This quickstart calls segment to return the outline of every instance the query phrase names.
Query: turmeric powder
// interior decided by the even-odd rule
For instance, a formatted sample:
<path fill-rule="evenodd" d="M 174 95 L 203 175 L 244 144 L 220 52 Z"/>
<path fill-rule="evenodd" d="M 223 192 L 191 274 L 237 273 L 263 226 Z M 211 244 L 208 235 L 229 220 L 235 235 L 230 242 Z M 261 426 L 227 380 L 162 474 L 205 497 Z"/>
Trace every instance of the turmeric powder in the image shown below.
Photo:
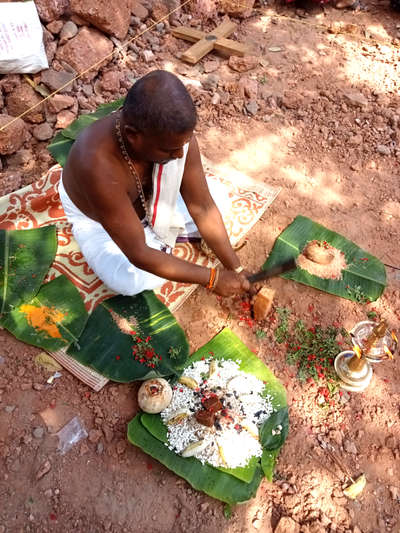
<path fill-rule="evenodd" d="M 25 314 L 29 325 L 38 330 L 46 333 L 53 338 L 63 338 L 56 324 L 62 320 L 65 315 L 60 311 L 54 308 L 50 308 L 45 306 L 38 307 L 30 304 L 23 304 L 20 308 L 21 312 Z"/>

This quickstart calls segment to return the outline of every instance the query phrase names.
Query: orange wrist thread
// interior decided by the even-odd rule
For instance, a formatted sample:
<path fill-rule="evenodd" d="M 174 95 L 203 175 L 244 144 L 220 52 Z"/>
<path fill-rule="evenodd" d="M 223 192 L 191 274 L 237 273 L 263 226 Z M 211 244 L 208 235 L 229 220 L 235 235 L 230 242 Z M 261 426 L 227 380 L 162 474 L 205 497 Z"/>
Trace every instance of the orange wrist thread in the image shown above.
<path fill-rule="evenodd" d="M 210 276 L 208 284 L 206 286 L 207 289 L 211 289 L 213 288 L 216 274 L 216 269 L 212 267 L 211 269 L 210 267 Z"/>

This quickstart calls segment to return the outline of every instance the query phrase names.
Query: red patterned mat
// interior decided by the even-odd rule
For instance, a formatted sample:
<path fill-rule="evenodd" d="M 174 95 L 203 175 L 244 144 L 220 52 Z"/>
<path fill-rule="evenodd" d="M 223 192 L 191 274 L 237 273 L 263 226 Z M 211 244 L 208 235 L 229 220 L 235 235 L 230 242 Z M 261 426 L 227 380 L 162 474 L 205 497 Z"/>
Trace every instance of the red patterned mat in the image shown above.
<path fill-rule="evenodd" d="M 97 277 L 87 264 L 73 237 L 70 225 L 67 221 L 58 194 L 58 184 L 61 173 L 61 166 L 55 165 L 44 176 L 31 185 L 0 198 L 0 229 L 28 229 L 53 224 L 57 226 L 58 247 L 55 259 L 46 279 L 48 281 L 61 274 L 66 275 L 77 287 L 89 312 L 99 303 L 114 294 Z M 276 197 L 280 190 L 254 181 L 245 176 L 234 171 L 227 177 L 221 177 L 208 170 L 206 178 L 218 180 L 228 188 L 232 207 L 230 212 L 225 216 L 224 220 L 232 245 L 236 245 L 249 231 Z M 167 281 L 156 293 L 160 299 L 172 312 L 179 308 L 195 289 L 197 285 Z M 80 379 L 96 390 L 100 389 L 107 381 L 107 379 L 77 362 L 61 351 L 50 354 Z M 189 243 L 178 243 L 173 252 L 177 257 L 205 266 L 212 266 L 216 264 L 202 253 L 197 246 Z"/>

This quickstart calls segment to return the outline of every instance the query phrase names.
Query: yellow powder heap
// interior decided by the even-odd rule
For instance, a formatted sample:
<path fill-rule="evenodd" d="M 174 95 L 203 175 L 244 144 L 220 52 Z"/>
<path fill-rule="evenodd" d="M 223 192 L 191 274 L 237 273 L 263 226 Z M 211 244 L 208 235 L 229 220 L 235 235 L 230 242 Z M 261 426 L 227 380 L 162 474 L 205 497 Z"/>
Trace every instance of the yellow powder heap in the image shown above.
<path fill-rule="evenodd" d="M 347 264 L 345 260 L 345 256 L 343 252 L 332 246 L 325 241 L 312 241 L 307 243 L 301 254 L 298 257 L 296 261 L 298 267 L 314 275 L 324 279 L 334 279 L 338 280 L 342 279 L 342 270 L 346 268 Z"/>
<path fill-rule="evenodd" d="M 20 308 L 21 312 L 25 314 L 28 322 L 31 326 L 39 331 L 45 332 L 48 335 L 53 338 L 62 338 L 62 336 L 57 326 L 57 325 L 65 316 L 62 312 L 54 308 L 50 308 L 45 306 L 38 307 L 30 304 L 23 304 Z"/>

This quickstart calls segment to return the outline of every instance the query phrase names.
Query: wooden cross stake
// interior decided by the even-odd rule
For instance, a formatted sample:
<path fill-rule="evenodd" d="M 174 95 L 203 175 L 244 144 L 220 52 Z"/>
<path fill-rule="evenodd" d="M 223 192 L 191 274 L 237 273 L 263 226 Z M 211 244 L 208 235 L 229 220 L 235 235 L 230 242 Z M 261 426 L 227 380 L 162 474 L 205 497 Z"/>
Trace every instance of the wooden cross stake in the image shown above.
<path fill-rule="evenodd" d="M 172 33 L 175 37 L 184 39 L 196 43 L 187 50 L 180 58 L 189 63 L 194 64 L 214 49 L 230 55 L 244 56 L 247 51 L 246 46 L 242 44 L 226 38 L 234 31 L 237 25 L 229 20 L 225 20 L 211 33 L 206 33 L 195 29 L 182 26 L 173 29 Z"/>

